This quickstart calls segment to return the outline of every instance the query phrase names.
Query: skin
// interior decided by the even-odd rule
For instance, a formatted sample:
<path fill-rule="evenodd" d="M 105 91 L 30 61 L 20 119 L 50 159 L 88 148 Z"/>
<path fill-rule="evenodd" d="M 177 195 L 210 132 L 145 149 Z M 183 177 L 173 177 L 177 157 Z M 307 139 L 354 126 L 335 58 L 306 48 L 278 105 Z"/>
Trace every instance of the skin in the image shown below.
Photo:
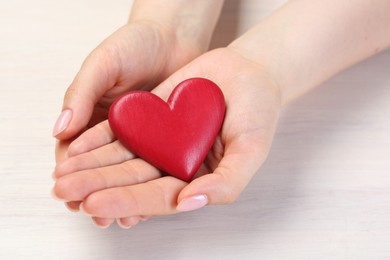
<path fill-rule="evenodd" d="M 63 106 L 63 110 L 70 109 L 72 113 L 72 118 L 67 128 L 55 136 L 58 140 L 56 147 L 56 162 L 59 163 L 65 160 L 69 156 L 68 145 L 82 132 L 107 118 L 109 105 L 119 96 L 128 91 L 141 89 L 150 90 L 160 83 L 179 68 L 183 66 L 206 51 L 208 46 L 223 3 L 223 0 L 217 0 L 210 3 L 206 0 L 194 1 L 190 3 L 182 0 L 170 1 L 161 6 L 162 2 L 157 0 L 135 1 L 127 24 L 115 32 L 90 53 L 84 62 L 79 72 L 65 94 Z M 65 206 L 72 211 L 79 211 L 80 201 L 68 201 Z M 114 220 L 100 220 L 94 217 L 94 222 L 101 226 L 105 226 Z"/>
<path fill-rule="evenodd" d="M 210 51 L 196 58 L 202 52 L 197 48 L 191 48 L 183 32 L 184 42 L 165 34 L 157 44 L 163 43 L 156 52 L 157 60 L 150 60 L 150 55 L 144 56 L 138 48 L 147 47 L 153 52 L 156 48 L 155 33 L 147 34 L 148 30 L 144 31 L 145 23 L 138 20 L 141 16 L 153 17 L 153 12 L 144 5 L 139 14 L 134 23 L 142 28 L 120 31 L 103 43 L 87 60 L 65 97 L 64 108 L 71 108 L 75 115 L 67 129 L 55 137 L 60 138 L 57 148 L 57 165 L 54 172 L 56 180 L 53 193 L 56 197 L 67 202 L 68 207 L 74 210 L 80 208 L 86 214 L 90 215 L 98 226 L 107 228 L 116 218 L 121 227 L 127 228 L 136 224 L 147 216 L 173 214 L 178 212 L 177 204 L 192 196 L 203 195 L 207 197 L 207 204 L 225 204 L 234 202 L 266 159 L 275 131 L 280 110 L 288 101 L 301 95 L 346 68 L 390 46 L 390 1 L 378 0 L 368 2 L 364 0 L 345 1 L 296 0 L 291 1 L 225 48 Z M 187 183 L 168 176 L 162 177 L 157 169 L 127 151 L 114 137 L 105 120 L 108 105 L 121 93 L 141 86 L 166 99 L 179 82 L 194 76 L 205 77 L 217 83 L 225 95 L 227 110 L 223 128 L 207 158 L 194 181 Z M 178 63 L 170 64 L 164 55 L 159 57 L 160 50 L 164 53 L 172 52 L 177 53 Z M 132 57 L 141 68 L 150 67 L 151 75 L 144 75 L 144 70 L 134 66 L 127 57 Z M 87 111 L 83 116 L 76 113 L 79 104 L 87 104 Z M 70 142 L 85 126 L 90 125 L 100 122 L 80 135 L 75 141 Z M 101 81 L 94 79 L 93 75 L 105 75 Z M 169 26 L 177 26 L 178 22 L 168 22 Z M 105 48 L 101 46 L 121 46 L 118 48 Z M 209 34 L 200 33 L 199 39 Z M 174 44 L 164 44 L 174 39 Z"/>
<path fill-rule="evenodd" d="M 115 139 L 106 121 L 87 131 L 71 144 L 68 151 L 71 157 L 55 167 L 57 180 L 55 187 L 56 196 L 62 199 L 73 201 L 83 201 L 83 211 L 93 216 L 103 218 L 124 218 L 128 216 L 149 215 L 161 215 L 177 213 L 177 201 L 196 194 L 208 194 L 209 202 L 213 204 L 230 203 L 236 199 L 265 159 L 271 144 L 280 107 L 279 91 L 256 64 L 227 49 L 220 49 L 205 54 L 177 72 L 156 88 L 152 92 L 166 99 L 177 84 L 193 73 L 212 80 L 222 87 L 227 103 L 228 108 L 221 133 L 207 159 L 197 175 L 200 176 L 189 184 L 172 177 L 162 177 L 158 170 L 140 159 L 136 158 Z M 221 64 L 234 61 L 228 69 L 221 69 Z M 246 92 L 237 91 L 237 86 L 246 87 Z M 89 151 L 80 153 L 80 147 Z M 214 63 L 217 59 L 221 63 Z M 149 203 L 151 196 L 153 203 Z M 215 174 L 205 174 L 211 172 Z"/>

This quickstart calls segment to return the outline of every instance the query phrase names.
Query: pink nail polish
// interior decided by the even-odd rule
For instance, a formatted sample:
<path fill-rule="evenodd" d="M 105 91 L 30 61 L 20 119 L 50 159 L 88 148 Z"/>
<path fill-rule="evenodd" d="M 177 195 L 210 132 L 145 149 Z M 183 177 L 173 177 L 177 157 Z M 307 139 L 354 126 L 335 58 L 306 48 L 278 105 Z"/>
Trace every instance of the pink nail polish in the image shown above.
<path fill-rule="evenodd" d="M 122 223 L 121 219 L 117 219 L 116 221 L 119 227 L 123 228 L 124 229 L 129 229 L 133 226 L 131 225 L 126 225 L 123 223 Z"/>
<path fill-rule="evenodd" d="M 66 200 L 63 199 L 58 197 L 56 193 L 55 192 L 54 187 L 51 191 L 51 195 L 53 199 L 63 202 Z"/>
<path fill-rule="evenodd" d="M 64 203 L 66 208 L 70 211 L 73 212 L 79 212 L 79 209 L 73 208 L 67 203 Z"/>
<path fill-rule="evenodd" d="M 111 224 L 112 223 L 109 223 L 105 225 L 103 225 L 99 223 L 93 218 L 92 219 L 93 223 L 99 228 L 103 229 L 107 229 Z"/>
<path fill-rule="evenodd" d="M 93 216 L 89 213 L 87 213 L 84 207 L 84 203 L 81 203 L 79 207 L 80 211 L 81 212 L 88 216 Z"/>
<path fill-rule="evenodd" d="M 178 204 L 177 209 L 179 211 L 190 211 L 198 209 L 203 207 L 208 204 L 208 199 L 206 195 L 196 195 L 184 199 Z"/>
<path fill-rule="evenodd" d="M 150 216 L 140 216 L 140 220 L 142 221 L 146 221 L 150 219 L 152 217 Z"/>
<path fill-rule="evenodd" d="M 58 118 L 53 129 L 53 136 L 55 136 L 59 134 L 65 130 L 68 126 L 71 120 L 72 116 L 72 111 L 69 109 L 67 109 L 63 111 L 62 112 Z"/>
<path fill-rule="evenodd" d="M 53 181 L 57 181 L 58 179 L 58 177 L 56 175 L 56 171 L 53 171 L 51 176 L 52 176 Z"/>

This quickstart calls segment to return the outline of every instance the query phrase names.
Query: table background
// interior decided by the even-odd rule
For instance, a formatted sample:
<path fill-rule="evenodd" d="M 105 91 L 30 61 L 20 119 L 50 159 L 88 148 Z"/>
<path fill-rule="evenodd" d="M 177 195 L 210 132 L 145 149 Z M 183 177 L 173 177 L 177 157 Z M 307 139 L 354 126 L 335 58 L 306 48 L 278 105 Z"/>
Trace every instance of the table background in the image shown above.
<path fill-rule="evenodd" d="M 344 72 L 288 106 L 284 109 L 271 153 L 268 160 L 236 203 L 226 206 L 211 206 L 198 211 L 172 216 L 156 217 L 129 230 L 123 230 L 115 226 L 105 230 L 97 229 L 87 217 L 67 211 L 62 204 L 52 199 L 49 194 L 52 186 L 51 174 L 54 164 L 52 126 L 60 110 L 63 93 L 77 71 L 84 57 L 102 40 L 126 21 L 131 2 L 126 0 L 82 0 L 78 1 L 24 0 L 0 1 L 0 259 L 390 259 L 390 51 L 386 51 L 371 59 Z M 224 45 L 284 2 L 280 1 L 232 1 L 227 1 L 212 44 L 213 47 Z"/>

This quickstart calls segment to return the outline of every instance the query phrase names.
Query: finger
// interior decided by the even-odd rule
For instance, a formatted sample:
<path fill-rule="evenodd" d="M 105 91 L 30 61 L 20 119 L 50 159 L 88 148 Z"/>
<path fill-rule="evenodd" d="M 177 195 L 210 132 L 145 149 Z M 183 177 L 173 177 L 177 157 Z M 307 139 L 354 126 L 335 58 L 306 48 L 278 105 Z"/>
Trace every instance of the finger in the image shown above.
<path fill-rule="evenodd" d="M 242 137 L 244 140 L 238 138 L 231 143 L 227 144 L 224 156 L 212 174 L 207 174 L 195 179 L 187 186 L 182 190 L 178 197 L 178 205 L 177 210 L 182 211 L 189 211 L 198 209 L 206 205 L 215 204 L 227 204 L 232 203 L 236 200 L 263 163 L 267 155 L 269 149 L 269 145 L 262 145 L 258 142 L 254 142 L 253 138 Z"/>
<path fill-rule="evenodd" d="M 53 129 L 53 136 L 59 139 L 66 139 L 72 137 L 86 127 L 91 117 L 95 105 L 106 91 L 114 86 L 118 78 L 120 70 L 120 57 L 116 48 L 110 48 L 101 46 L 94 50 L 86 59 L 71 85 L 67 90 L 64 98 L 62 111 Z"/>
<path fill-rule="evenodd" d="M 188 183 L 170 176 L 165 177 L 156 179 L 142 184 L 102 190 L 91 194 L 84 201 L 81 206 L 84 213 L 95 216 L 113 218 L 124 218 L 128 216 L 149 215 L 163 215 L 177 213 L 176 207 L 177 205 L 177 197 L 179 193 Z"/>
<path fill-rule="evenodd" d="M 75 156 L 79 154 L 84 153 L 113 142 L 116 139 L 111 129 L 107 120 L 102 122 L 87 130 L 83 133 L 76 139 L 72 142 L 69 145 L 67 153 L 67 156 Z"/>
<path fill-rule="evenodd" d="M 128 150 L 127 150 L 118 140 L 114 142 L 96 149 L 89 152 L 85 153 L 69 158 L 56 166 L 54 173 L 54 178 L 57 179 L 67 174 L 79 171 L 104 167 L 111 165 L 123 163 L 124 162 L 135 158 L 135 155 Z"/>
<path fill-rule="evenodd" d="M 81 201 L 68 201 L 70 202 L 65 202 L 65 205 L 69 211 L 74 212 L 78 212 L 79 210 L 79 206 L 80 208 Z"/>
<path fill-rule="evenodd" d="M 108 120 L 102 122 L 89 129 L 83 133 L 69 145 L 67 153 L 68 156 L 73 156 L 90 151 L 104 145 L 112 142 L 115 140 L 115 136 L 111 129 L 109 125 Z M 152 91 L 157 95 L 166 100 L 168 98 L 175 86 L 173 82 L 167 81 L 157 87 Z"/>
<path fill-rule="evenodd" d="M 59 163 L 66 160 L 67 158 L 67 154 L 68 148 L 72 140 L 58 140 L 56 141 L 55 152 L 55 157 L 56 163 Z"/>
<path fill-rule="evenodd" d="M 121 218 L 117 219 L 117 225 L 124 229 L 128 229 L 136 225 L 141 221 L 141 217 L 139 216 L 130 216 L 132 217 Z"/>
<path fill-rule="evenodd" d="M 53 189 L 53 196 L 61 200 L 68 201 L 80 201 L 90 194 L 97 191 L 115 187 L 133 185 L 149 181 L 160 177 L 161 175 L 159 170 L 141 159 L 133 159 L 120 164 L 114 165 L 101 168 L 85 170 L 66 175 L 58 179 Z"/>
<path fill-rule="evenodd" d="M 115 222 L 115 219 L 113 218 L 106 218 L 92 217 L 92 220 L 97 227 L 104 229 L 108 228 L 111 224 Z"/>
<path fill-rule="evenodd" d="M 142 216 L 139 216 L 141 221 L 146 221 L 150 219 L 152 217 L 150 216 L 140 215 Z"/>

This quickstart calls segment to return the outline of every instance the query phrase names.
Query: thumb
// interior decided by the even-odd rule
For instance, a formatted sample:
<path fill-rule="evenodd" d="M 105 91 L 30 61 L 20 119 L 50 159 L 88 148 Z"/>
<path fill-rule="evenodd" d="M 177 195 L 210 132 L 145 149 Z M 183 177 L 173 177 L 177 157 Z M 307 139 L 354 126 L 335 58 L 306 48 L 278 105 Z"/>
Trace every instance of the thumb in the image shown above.
<path fill-rule="evenodd" d="M 234 202 L 245 188 L 265 160 L 269 149 L 269 145 L 260 145 L 252 140 L 243 140 L 239 137 L 240 140 L 235 140 L 226 146 L 225 152 L 224 156 L 213 173 L 204 175 L 194 180 L 185 187 L 178 196 L 178 205 L 177 210 L 182 211 L 188 211 L 197 209 L 208 204 L 229 204 Z"/>
<path fill-rule="evenodd" d="M 86 127 L 92 115 L 95 105 L 108 89 L 110 89 L 116 83 L 116 71 L 115 60 L 105 51 L 99 48 L 98 48 L 89 55 L 84 62 L 80 70 L 67 90 L 64 98 L 62 111 L 55 124 L 53 130 L 53 136 L 59 139 L 64 140 L 74 136 Z M 110 67 L 106 65 L 110 63 Z"/>

